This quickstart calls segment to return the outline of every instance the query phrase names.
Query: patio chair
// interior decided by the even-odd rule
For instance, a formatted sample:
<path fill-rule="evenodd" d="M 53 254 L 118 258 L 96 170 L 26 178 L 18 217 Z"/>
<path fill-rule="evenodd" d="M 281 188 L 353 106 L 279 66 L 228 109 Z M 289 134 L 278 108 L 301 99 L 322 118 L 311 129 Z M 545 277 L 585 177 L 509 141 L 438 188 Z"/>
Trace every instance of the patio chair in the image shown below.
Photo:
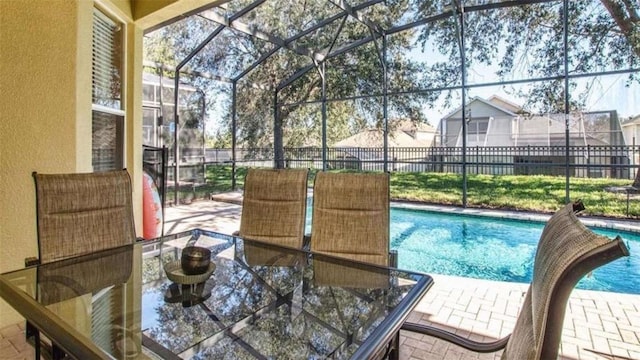
<path fill-rule="evenodd" d="M 620 193 L 626 194 L 626 215 L 629 216 L 629 203 L 631 194 L 636 194 L 640 193 L 640 169 L 636 169 L 636 176 L 634 181 L 631 185 L 608 187 L 604 189 L 609 192 Z"/>
<path fill-rule="evenodd" d="M 33 173 L 36 191 L 37 235 L 38 233 L 38 258 L 26 258 L 25 265 L 45 264 L 135 243 L 136 237 L 133 214 L 131 180 L 126 170 L 104 172 L 61 174 L 43 174 Z M 27 322 L 26 334 L 28 339 L 33 338 L 37 359 L 40 355 L 40 334 L 36 328 Z M 64 355 L 54 344 L 51 349 L 52 357 L 57 358 Z M 85 287 L 91 289 L 93 285 L 89 284 Z"/>
<path fill-rule="evenodd" d="M 255 242 L 243 241 L 244 258 L 248 266 L 292 267 L 299 266 L 300 264 L 305 263 L 306 259 L 298 252 L 290 252 L 284 251 L 280 248 L 274 248 L 273 245 Z"/>
<path fill-rule="evenodd" d="M 394 259 L 390 260 L 389 243 L 389 175 L 385 173 L 368 173 L 364 174 L 320 172 L 316 174 L 313 197 L 313 212 L 311 236 L 311 251 L 384 266 L 393 265 Z"/>
<path fill-rule="evenodd" d="M 389 287 L 390 278 L 388 269 L 380 268 L 376 271 L 370 266 L 363 264 L 361 268 L 353 265 L 346 266 L 339 261 L 324 258 L 323 254 L 381 266 L 395 265 L 395 252 L 390 253 L 390 230 L 389 173 L 342 173 L 320 172 L 316 174 L 313 195 L 313 212 L 310 245 L 312 251 L 318 254 L 313 256 L 313 286 L 350 288 L 349 293 L 356 297 L 363 292 L 378 289 L 385 289 Z M 384 357 L 393 359 L 398 357 L 399 330 L 387 347 L 387 352 Z M 386 307 L 384 303 L 370 304 L 372 312 L 362 319 L 366 322 L 376 321 L 380 311 L 385 311 Z M 336 304 L 340 304 L 338 293 L 331 289 L 330 293 Z M 353 314 L 359 314 L 355 308 Z"/>
<path fill-rule="evenodd" d="M 331 260 L 324 258 L 320 255 L 316 255 L 313 260 L 313 267 L 314 271 L 313 280 L 313 284 L 317 286 L 329 286 L 346 287 L 356 289 L 385 289 L 390 288 L 390 270 L 381 268 L 374 269 L 364 264 L 360 267 L 355 266 L 353 263 L 345 264 L 339 261 L 332 259 Z"/>
<path fill-rule="evenodd" d="M 136 238 L 133 216 L 131 181 L 126 170 L 104 172 L 63 174 L 43 174 L 33 173 L 36 189 L 36 198 L 39 262 L 43 264 L 71 257 L 78 256 L 135 242 Z"/>
<path fill-rule="evenodd" d="M 249 169 L 245 178 L 242 211 L 239 231 L 233 234 L 247 239 L 256 240 L 274 244 L 298 248 L 302 248 L 303 242 L 306 215 L 307 181 L 308 169 Z"/>
<path fill-rule="evenodd" d="M 505 348 L 501 359 L 557 359 L 564 317 L 568 299 L 577 282 L 586 274 L 599 267 L 621 257 L 629 255 L 629 251 L 619 236 L 612 240 L 594 233 L 583 225 L 574 213 L 585 209 L 581 202 L 566 205 L 555 213 L 546 224 L 539 242 L 534 264 L 533 280 L 528 290 L 513 332 L 508 336 L 493 342 L 482 343 L 471 340 L 432 326 L 406 322 L 401 329 L 428 335 L 451 342 L 464 348 L 478 352 L 492 352 Z"/>

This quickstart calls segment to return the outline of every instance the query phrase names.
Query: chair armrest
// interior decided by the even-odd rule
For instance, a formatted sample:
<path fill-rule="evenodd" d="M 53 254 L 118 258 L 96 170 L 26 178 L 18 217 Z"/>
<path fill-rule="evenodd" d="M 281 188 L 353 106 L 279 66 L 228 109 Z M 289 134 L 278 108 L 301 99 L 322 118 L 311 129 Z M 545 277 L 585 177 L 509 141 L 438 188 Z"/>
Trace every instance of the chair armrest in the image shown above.
<path fill-rule="evenodd" d="M 392 267 L 397 267 L 398 265 L 398 251 L 396 250 L 390 250 L 389 253 L 389 266 Z"/>
<path fill-rule="evenodd" d="M 41 263 L 37 257 L 28 257 L 26 258 L 25 259 L 25 267 L 26 267 L 37 265 Z"/>
<path fill-rule="evenodd" d="M 405 322 L 400 329 L 420 333 L 426 335 L 435 337 L 452 343 L 469 350 L 481 353 L 489 353 L 504 349 L 510 337 L 510 335 L 498 340 L 491 342 L 478 342 L 432 326 L 423 325 L 410 322 Z"/>

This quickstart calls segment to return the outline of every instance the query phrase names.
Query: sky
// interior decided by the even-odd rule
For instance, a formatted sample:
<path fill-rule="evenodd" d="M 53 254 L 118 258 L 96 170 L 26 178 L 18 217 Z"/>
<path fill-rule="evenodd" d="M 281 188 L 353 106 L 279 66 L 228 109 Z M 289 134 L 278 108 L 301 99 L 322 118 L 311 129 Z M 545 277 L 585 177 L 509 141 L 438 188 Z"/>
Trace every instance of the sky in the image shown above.
<path fill-rule="evenodd" d="M 585 111 L 603 111 L 616 110 L 620 119 L 640 114 L 640 86 L 637 82 L 627 86 L 628 74 L 617 74 L 592 78 L 576 78 L 577 88 L 570 95 L 576 96 L 590 84 L 589 96 L 585 100 Z M 525 90 L 531 83 L 510 85 L 470 88 L 467 94 L 468 98 L 479 96 L 486 99 L 493 95 L 497 95 L 515 104 L 524 105 L 528 99 L 516 96 L 516 90 Z M 438 62 L 448 61 L 447 57 L 431 49 L 438 49 L 432 41 L 427 43 L 426 50 L 422 49 L 416 38 L 414 38 L 414 47 L 408 56 L 413 60 L 428 66 Z M 468 72 L 467 84 L 494 83 L 502 80 L 497 74 L 497 65 L 474 65 Z M 460 106 L 460 99 L 454 99 L 454 104 L 448 107 L 443 106 L 442 101 L 436 102 L 434 108 L 425 104 L 422 110 L 428 121 L 432 126 L 437 127 L 441 118 Z M 532 53 L 518 54 L 515 58 L 514 71 L 503 80 L 515 80 L 530 78 L 525 73 L 536 61 Z M 206 130 L 208 134 L 214 134 L 221 127 L 220 115 L 226 111 L 221 105 L 230 103 L 219 97 L 206 122 Z M 504 43 L 500 43 L 494 54 L 494 58 L 499 59 L 504 55 L 505 49 Z M 457 96 L 459 97 L 460 91 L 456 90 Z"/>

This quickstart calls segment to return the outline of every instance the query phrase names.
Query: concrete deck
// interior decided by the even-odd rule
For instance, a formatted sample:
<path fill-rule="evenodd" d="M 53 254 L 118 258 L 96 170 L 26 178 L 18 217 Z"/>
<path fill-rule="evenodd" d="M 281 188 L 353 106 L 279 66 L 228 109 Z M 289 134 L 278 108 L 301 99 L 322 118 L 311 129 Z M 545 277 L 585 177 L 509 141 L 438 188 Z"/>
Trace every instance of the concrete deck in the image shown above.
<path fill-rule="evenodd" d="M 490 281 L 438 275 L 433 275 L 435 284 L 411 315 L 410 321 L 439 326 L 472 339 L 490 341 L 509 334 L 515 323 L 527 286 L 522 284 Z M 640 295 L 632 295 L 580 290 L 574 290 L 570 298 L 565 319 L 552 319 L 552 321 L 565 321 L 559 359 L 633 359 L 640 360 Z M 238 229 L 241 211 L 241 192 L 215 196 L 230 202 L 212 201 L 200 201 L 167 209 L 165 233 L 173 233 L 197 227 L 230 234 Z M 501 353 L 489 354 L 476 354 L 439 340 L 402 330 L 400 359 L 499 359 Z M 19 324 L 0 329 L 0 359 L 33 359 L 33 350 L 24 343 L 24 327 Z M 599 219 L 585 219 L 585 222 L 596 221 L 607 227 L 633 229 L 636 223 L 622 223 Z M 426 207 L 430 210 L 483 213 L 479 210 L 442 207 Z M 545 215 L 499 212 L 497 216 L 542 216 L 542 220 L 546 219 Z"/>

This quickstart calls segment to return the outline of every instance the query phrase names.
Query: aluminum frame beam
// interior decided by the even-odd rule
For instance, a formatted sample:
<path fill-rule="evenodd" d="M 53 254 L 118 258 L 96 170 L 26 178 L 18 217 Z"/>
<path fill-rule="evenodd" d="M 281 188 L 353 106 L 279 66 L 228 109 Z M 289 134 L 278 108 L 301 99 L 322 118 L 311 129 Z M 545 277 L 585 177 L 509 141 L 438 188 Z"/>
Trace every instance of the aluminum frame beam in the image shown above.
<path fill-rule="evenodd" d="M 289 44 L 341 18 L 343 19 L 343 23 L 339 26 L 338 35 L 341 30 L 348 15 L 347 11 L 343 11 L 323 20 L 310 28 L 306 29 L 291 37 L 284 39 L 284 44 Z M 276 48 L 267 55 L 264 55 L 234 78 L 232 80 L 238 81 L 239 80 L 267 59 L 282 47 L 276 44 Z M 360 10 L 373 5 L 385 1 L 383 0 L 371 0 L 353 7 L 351 8 L 355 11 Z M 330 52 L 334 45 L 337 39 L 337 35 L 334 39 L 327 52 Z M 317 63 L 317 60 L 313 60 Z"/>
<path fill-rule="evenodd" d="M 300 46 L 295 46 L 287 42 L 283 39 L 279 37 L 261 30 L 252 28 L 248 25 L 236 20 L 228 19 L 225 17 L 208 10 L 205 14 L 201 14 L 202 17 L 226 27 L 233 29 L 240 32 L 288 49 L 299 55 L 308 56 L 316 61 L 320 61 L 324 60 L 324 55 Z"/>
<path fill-rule="evenodd" d="M 291 42 L 296 40 L 338 19 L 349 15 L 347 11 L 343 11 L 330 17 L 325 19 L 317 24 L 285 40 L 287 42 Z M 386 0 L 372 0 L 357 5 L 350 8 L 354 11 L 357 11 L 368 7 L 385 1 Z"/>
<path fill-rule="evenodd" d="M 378 24 L 371 21 L 359 15 L 354 8 L 353 8 L 343 0 L 327 0 L 332 4 L 340 8 L 346 12 L 350 16 L 374 31 L 380 35 L 383 35 L 385 32 L 383 28 Z"/>
<path fill-rule="evenodd" d="M 241 79 L 247 74 L 250 72 L 275 53 L 281 49 L 283 48 L 281 47 L 276 45 L 273 49 L 263 55 L 248 67 L 235 77 L 234 76 L 233 81 L 234 83 Z"/>
<path fill-rule="evenodd" d="M 465 12 L 470 12 L 507 7 L 518 6 L 541 3 L 559 2 L 559 0 L 523 0 L 521 1 L 511 1 L 496 3 L 491 3 L 480 5 L 465 7 Z M 421 19 L 411 23 L 390 28 L 385 30 L 385 34 L 389 35 L 406 30 L 455 15 L 456 11 L 452 9 L 444 13 Z M 355 48 L 366 44 L 374 40 L 374 36 L 369 36 L 341 47 L 326 55 L 325 60 L 338 56 Z M 307 72 L 314 68 L 311 65 L 300 69 L 289 78 L 283 81 L 278 87 L 279 90 L 289 85 Z"/>

